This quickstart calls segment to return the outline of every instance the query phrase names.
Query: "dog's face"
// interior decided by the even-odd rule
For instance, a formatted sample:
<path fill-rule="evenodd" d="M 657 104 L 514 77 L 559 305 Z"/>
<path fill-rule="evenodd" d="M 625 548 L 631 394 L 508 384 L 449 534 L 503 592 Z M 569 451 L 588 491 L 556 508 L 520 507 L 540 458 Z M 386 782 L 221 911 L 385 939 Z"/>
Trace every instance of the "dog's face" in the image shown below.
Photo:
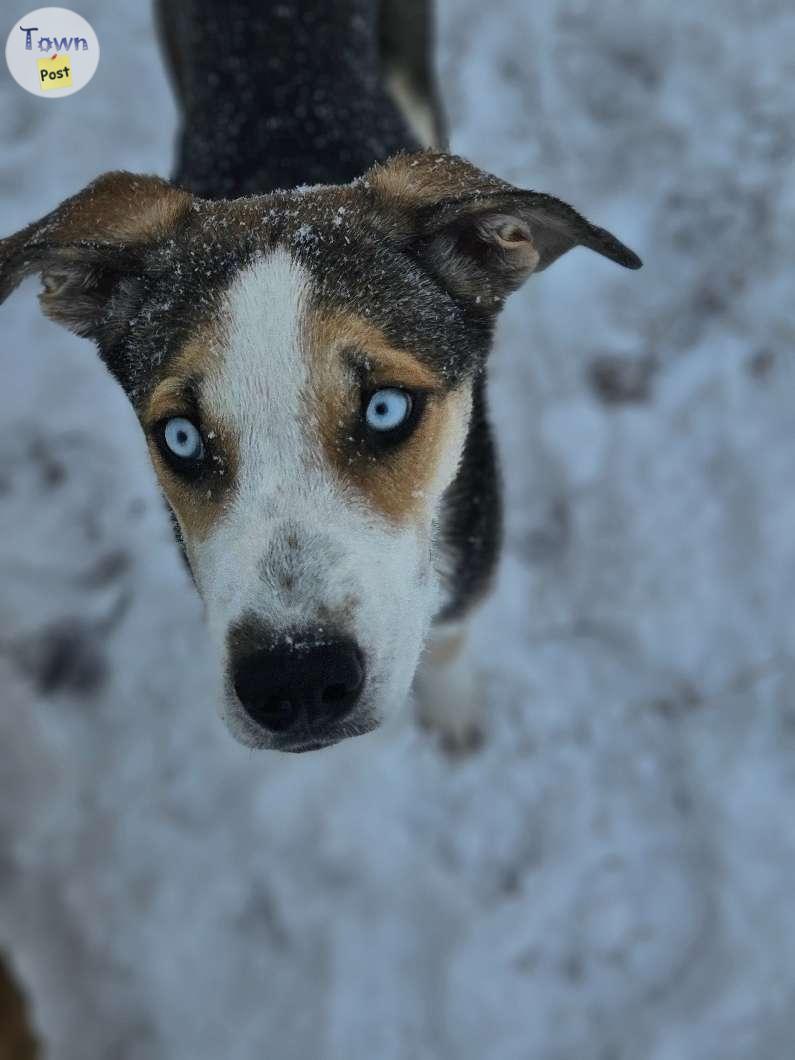
<path fill-rule="evenodd" d="M 432 562 L 434 523 L 442 494 L 454 475 L 466 435 L 471 384 L 468 372 L 449 373 L 398 338 L 407 323 L 384 302 L 382 318 L 369 319 L 337 290 L 349 280 L 317 274 L 290 245 L 267 238 L 216 290 L 142 402 L 141 413 L 155 467 L 178 524 L 193 574 L 206 604 L 210 629 L 223 655 L 226 680 L 223 712 L 242 740 L 295 750 L 366 731 L 405 700 L 427 627 L 440 601 Z M 422 298 L 415 278 L 404 276 L 382 273 L 393 298 L 407 306 Z M 334 297 L 322 293 L 325 282 L 334 290 Z M 213 225 L 219 220 L 219 208 L 212 206 Z M 299 696 L 306 704 L 296 719 Z"/>
<path fill-rule="evenodd" d="M 350 186 L 316 188 L 225 202 L 202 201 L 155 178 L 110 173 L 41 221 L 0 244 L 0 300 L 30 271 L 42 274 L 44 311 L 77 332 L 95 338 L 103 358 L 130 395 L 148 440 L 152 461 L 171 509 L 220 654 L 224 672 L 223 714 L 234 734 L 246 744 L 304 751 L 370 730 L 404 704 L 429 624 L 441 604 L 439 522 L 445 491 L 454 478 L 466 443 L 473 381 L 486 362 L 495 316 L 508 292 L 578 242 L 632 268 L 639 264 L 629 250 L 555 199 L 517 190 L 451 156 L 426 153 L 393 159 Z"/>

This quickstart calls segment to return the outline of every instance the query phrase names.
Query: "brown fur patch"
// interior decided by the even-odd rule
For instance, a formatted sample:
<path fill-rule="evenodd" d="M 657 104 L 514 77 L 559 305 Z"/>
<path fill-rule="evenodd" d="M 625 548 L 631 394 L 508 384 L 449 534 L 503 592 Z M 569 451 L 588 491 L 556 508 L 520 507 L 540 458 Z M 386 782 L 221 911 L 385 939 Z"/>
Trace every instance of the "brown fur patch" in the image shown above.
<path fill-rule="evenodd" d="M 75 197 L 62 204 L 51 219 L 54 223 L 47 235 L 65 242 L 78 239 L 144 242 L 165 234 L 189 208 L 193 200 L 191 195 L 157 177 L 136 175 L 125 172 L 110 172 L 100 177 Z"/>
<path fill-rule="evenodd" d="M 470 163 L 459 157 L 433 151 L 411 154 L 400 154 L 371 169 L 367 175 L 369 186 L 399 206 L 407 208 L 435 204 L 447 200 L 454 200 L 491 193 L 516 190 L 498 178 L 479 170 Z"/>
<path fill-rule="evenodd" d="M 12 975 L 11 970 L 4 961 L 0 958 L 0 1060 L 36 1060 L 40 1055 L 39 1045 L 33 1033 L 29 1011 L 24 994 Z"/>
<path fill-rule="evenodd" d="M 346 349 L 357 349 L 372 363 L 372 381 L 377 384 L 399 384 L 409 388 L 439 389 L 444 383 L 433 370 L 408 351 L 393 347 L 377 327 L 356 316 L 342 312 L 329 312 L 313 311 L 308 314 L 307 327 L 307 339 L 311 355 L 311 374 L 315 377 L 339 360 L 340 353 Z"/>
<path fill-rule="evenodd" d="M 468 383 L 453 391 L 446 390 L 436 373 L 409 352 L 392 346 L 375 326 L 349 314 L 313 312 L 308 316 L 306 338 L 310 361 L 311 393 L 306 397 L 326 456 L 342 480 L 354 487 L 370 506 L 396 524 L 418 519 L 448 481 L 438 482 L 452 460 L 451 451 L 460 447 L 468 418 L 471 396 Z M 353 366 L 346 361 L 353 351 L 366 373 L 369 387 L 392 386 L 425 391 L 425 408 L 413 433 L 397 448 L 378 453 L 352 443 L 353 427 L 361 413 Z"/>
<path fill-rule="evenodd" d="M 159 382 L 151 393 L 141 418 L 146 432 L 151 459 L 166 497 L 179 522 L 188 552 L 192 541 L 205 539 L 225 509 L 227 499 L 235 484 L 239 463 L 239 449 L 237 440 L 225 425 L 212 417 L 205 407 L 200 408 L 201 426 L 211 463 L 207 476 L 193 481 L 187 481 L 174 472 L 165 461 L 152 434 L 152 429 L 163 419 L 175 416 L 195 417 L 197 410 L 192 406 L 190 389 L 192 382 L 201 390 L 201 380 L 218 371 L 222 362 L 220 335 L 214 327 L 207 326 L 192 336 L 169 367 L 168 375 Z"/>

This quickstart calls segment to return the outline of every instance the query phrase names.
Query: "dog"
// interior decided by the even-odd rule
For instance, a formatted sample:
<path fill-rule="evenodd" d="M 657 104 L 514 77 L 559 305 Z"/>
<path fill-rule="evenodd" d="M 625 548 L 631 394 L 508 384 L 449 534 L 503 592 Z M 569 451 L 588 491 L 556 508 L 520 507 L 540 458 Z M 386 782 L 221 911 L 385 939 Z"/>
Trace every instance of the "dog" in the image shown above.
<path fill-rule="evenodd" d="M 30 273 L 42 277 L 41 305 L 47 316 L 95 342 L 102 360 L 124 389 L 136 412 L 222 662 L 221 712 L 235 738 L 252 747 L 303 753 L 364 733 L 399 715 L 416 688 L 421 716 L 456 747 L 470 743 L 479 729 L 479 707 L 466 633 L 468 618 L 490 588 L 499 552 L 501 520 L 499 477 L 486 403 L 486 369 L 496 320 L 507 296 L 574 246 L 584 246 L 630 270 L 642 263 L 622 242 L 550 195 L 520 189 L 441 149 L 444 132 L 433 79 L 431 13 L 424 0 L 304 0 L 287 3 L 234 0 L 223 8 L 209 0 L 160 0 L 157 19 L 182 118 L 174 181 L 122 172 L 106 173 L 40 220 L 0 242 L 0 302 Z"/>

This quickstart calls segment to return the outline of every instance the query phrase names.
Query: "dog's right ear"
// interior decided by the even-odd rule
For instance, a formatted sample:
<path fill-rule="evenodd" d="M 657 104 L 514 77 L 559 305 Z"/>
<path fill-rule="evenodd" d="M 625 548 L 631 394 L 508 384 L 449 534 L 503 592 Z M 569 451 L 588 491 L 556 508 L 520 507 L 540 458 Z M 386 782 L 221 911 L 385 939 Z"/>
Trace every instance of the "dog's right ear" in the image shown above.
<path fill-rule="evenodd" d="M 590 223 L 569 205 L 549 195 L 518 188 L 453 155 L 424 150 L 415 154 L 399 154 L 372 168 L 360 183 L 375 199 L 386 219 L 386 231 L 401 250 L 421 264 L 451 295 L 481 314 L 495 314 L 511 292 L 517 289 L 531 274 L 542 271 L 575 246 L 582 246 L 626 268 L 635 269 L 642 265 L 637 255 L 606 230 Z"/>
<path fill-rule="evenodd" d="M 0 242 L 0 300 L 1 304 L 27 275 L 39 274 L 44 287 L 39 299 L 46 314 L 79 335 L 89 337 L 102 344 L 110 339 L 124 317 L 119 303 L 128 301 L 142 281 L 146 255 L 157 242 L 170 235 L 192 206 L 193 196 L 158 178 L 115 171 L 102 176 L 40 220 Z"/>

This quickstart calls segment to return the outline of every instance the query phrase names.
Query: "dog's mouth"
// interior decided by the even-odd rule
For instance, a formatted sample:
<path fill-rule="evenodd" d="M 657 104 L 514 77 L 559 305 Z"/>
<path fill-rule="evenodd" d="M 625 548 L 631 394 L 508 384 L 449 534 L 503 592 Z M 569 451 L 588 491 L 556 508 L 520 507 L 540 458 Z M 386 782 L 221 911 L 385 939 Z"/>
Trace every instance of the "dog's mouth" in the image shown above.
<path fill-rule="evenodd" d="M 319 733 L 308 729 L 287 734 L 274 734 L 263 731 L 262 735 L 267 739 L 267 745 L 270 749 L 288 753 L 298 754 L 325 749 L 345 740 L 370 733 L 378 727 L 378 722 L 371 718 L 358 721 L 352 721 L 337 730 Z"/>
<path fill-rule="evenodd" d="M 271 740 L 271 749 L 288 753 L 299 754 L 326 749 L 348 739 L 367 734 L 378 727 L 378 723 L 374 721 L 365 725 L 357 726 L 352 726 L 350 730 L 338 735 L 325 736 L 321 738 L 316 736 L 300 737 L 284 740 Z"/>

